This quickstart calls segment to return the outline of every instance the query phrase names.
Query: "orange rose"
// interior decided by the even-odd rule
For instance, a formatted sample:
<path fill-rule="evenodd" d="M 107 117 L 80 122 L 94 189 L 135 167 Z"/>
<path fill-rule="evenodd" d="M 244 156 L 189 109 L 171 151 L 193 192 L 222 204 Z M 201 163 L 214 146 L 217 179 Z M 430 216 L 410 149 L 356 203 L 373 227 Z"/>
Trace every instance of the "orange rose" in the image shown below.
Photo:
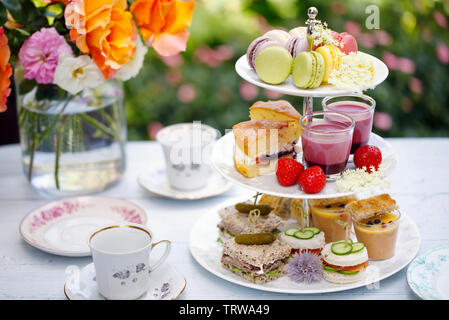
<path fill-rule="evenodd" d="M 0 112 L 5 112 L 7 107 L 6 105 L 7 99 L 11 91 L 10 86 L 10 78 L 12 74 L 12 69 L 9 63 L 10 54 L 10 50 L 8 44 L 8 40 L 4 32 L 4 28 L 0 26 Z"/>
<path fill-rule="evenodd" d="M 72 0 L 67 6 L 65 10 L 65 19 L 67 27 L 71 28 L 70 33 L 71 39 L 84 54 L 91 54 L 93 59 L 103 74 L 106 80 L 113 77 L 120 67 L 130 61 L 134 54 L 136 47 L 134 41 L 137 36 L 136 28 L 133 21 L 131 12 L 126 11 L 127 4 L 126 0 Z"/>
<path fill-rule="evenodd" d="M 190 33 L 185 29 L 190 25 L 195 4 L 193 0 L 186 1 L 174 0 L 137 0 L 131 5 L 130 9 L 134 16 L 137 24 L 140 28 L 143 39 L 149 44 L 151 44 L 160 55 L 167 56 L 174 55 L 185 50 L 187 41 Z"/>

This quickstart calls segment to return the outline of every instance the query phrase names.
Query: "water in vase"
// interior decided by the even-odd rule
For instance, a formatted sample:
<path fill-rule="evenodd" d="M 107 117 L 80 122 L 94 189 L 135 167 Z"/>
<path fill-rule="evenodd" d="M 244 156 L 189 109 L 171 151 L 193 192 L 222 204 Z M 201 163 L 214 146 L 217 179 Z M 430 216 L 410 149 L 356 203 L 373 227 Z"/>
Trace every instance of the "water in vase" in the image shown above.
<path fill-rule="evenodd" d="M 75 97 L 71 99 L 47 102 L 44 108 L 28 108 L 26 102 L 22 104 L 19 114 L 23 166 L 25 174 L 34 188 L 43 194 L 51 196 L 65 196 L 85 194 L 102 191 L 118 180 L 125 168 L 124 143 L 126 139 L 126 130 L 124 109 L 121 94 L 101 95 L 101 99 L 94 99 L 90 97 Z"/>

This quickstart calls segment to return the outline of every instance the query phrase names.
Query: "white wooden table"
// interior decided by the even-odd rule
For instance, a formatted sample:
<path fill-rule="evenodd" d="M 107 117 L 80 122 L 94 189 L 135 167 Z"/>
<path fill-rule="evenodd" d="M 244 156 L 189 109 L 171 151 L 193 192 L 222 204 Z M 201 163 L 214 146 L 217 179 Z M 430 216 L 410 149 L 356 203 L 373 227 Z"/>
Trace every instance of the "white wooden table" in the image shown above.
<path fill-rule="evenodd" d="M 184 274 L 187 280 L 187 286 L 180 299 L 365 299 L 416 299 L 406 282 L 404 269 L 388 279 L 381 281 L 379 289 L 369 289 L 365 287 L 338 293 L 317 295 L 292 295 L 263 292 L 239 286 L 223 280 L 209 273 L 198 264 L 189 253 L 188 246 L 189 232 L 196 220 L 202 215 L 213 210 L 223 202 L 253 193 L 238 187 L 234 187 L 223 195 L 208 199 L 192 201 L 183 201 L 160 198 L 150 194 L 138 185 L 136 179 L 138 173 L 152 166 L 164 166 L 160 147 L 154 142 L 130 142 L 127 146 L 128 165 L 127 170 L 119 184 L 105 192 L 104 195 L 128 199 L 143 207 L 147 211 L 149 227 L 155 232 L 158 239 L 168 239 L 172 241 L 172 252 L 167 261 Z M 91 258 L 70 258 L 56 256 L 42 252 L 30 246 L 21 239 L 18 229 L 21 219 L 31 210 L 50 200 L 41 198 L 28 184 L 22 170 L 20 159 L 20 150 L 18 145 L 0 146 L 0 299 L 65 299 L 63 288 L 65 280 L 65 268 L 70 265 L 84 266 L 91 262 Z M 401 209 L 413 218 L 420 228 L 422 239 L 420 253 L 449 242 L 449 138 L 420 139 L 387 139 L 396 149 L 399 155 L 399 165 L 392 179 L 392 188 L 390 192 L 399 203 Z"/>

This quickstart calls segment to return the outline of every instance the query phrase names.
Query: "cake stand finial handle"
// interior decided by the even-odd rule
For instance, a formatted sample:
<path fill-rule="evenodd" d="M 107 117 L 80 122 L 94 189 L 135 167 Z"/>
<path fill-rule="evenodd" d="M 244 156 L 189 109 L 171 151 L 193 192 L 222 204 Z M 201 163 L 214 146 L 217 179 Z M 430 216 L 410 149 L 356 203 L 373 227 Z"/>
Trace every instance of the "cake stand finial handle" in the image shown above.
<path fill-rule="evenodd" d="M 307 14 L 310 20 L 311 19 L 315 19 L 318 13 L 318 9 L 315 7 L 309 7 L 308 10 Z"/>

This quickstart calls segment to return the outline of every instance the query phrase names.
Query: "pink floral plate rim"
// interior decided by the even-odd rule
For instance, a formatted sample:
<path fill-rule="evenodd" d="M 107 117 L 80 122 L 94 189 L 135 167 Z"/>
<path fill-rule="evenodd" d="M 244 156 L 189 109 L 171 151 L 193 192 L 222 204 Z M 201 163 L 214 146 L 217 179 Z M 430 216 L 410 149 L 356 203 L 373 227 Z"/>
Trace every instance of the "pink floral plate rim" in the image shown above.
<path fill-rule="evenodd" d="M 106 217 L 105 212 L 114 213 L 107 217 L 119 223 L 124 222 L 146 225 L 147 219 L 145 210 L 136 204 L 128 200 L 119 198 L 104 196 L 79 196 L 69 198 L 54 200 L 31 210 L 21 221 L 19 227 L 19 231 L 22 238 L 30 245 L 46 252 L 57 255 L 68 256 L 87 256 L 86 252 L 66 251 L 52 246 L 43 239 L 39 239 L 52 224 L 62 218 L 67 218 L 70 214 L 75 220 L 77 213 L 89 207 L 91 208 L 96 206 L 105 207 L 105 202 L 108 210 L 99 211 L 101 214 L 90 216 L 97 216 Z"/>

